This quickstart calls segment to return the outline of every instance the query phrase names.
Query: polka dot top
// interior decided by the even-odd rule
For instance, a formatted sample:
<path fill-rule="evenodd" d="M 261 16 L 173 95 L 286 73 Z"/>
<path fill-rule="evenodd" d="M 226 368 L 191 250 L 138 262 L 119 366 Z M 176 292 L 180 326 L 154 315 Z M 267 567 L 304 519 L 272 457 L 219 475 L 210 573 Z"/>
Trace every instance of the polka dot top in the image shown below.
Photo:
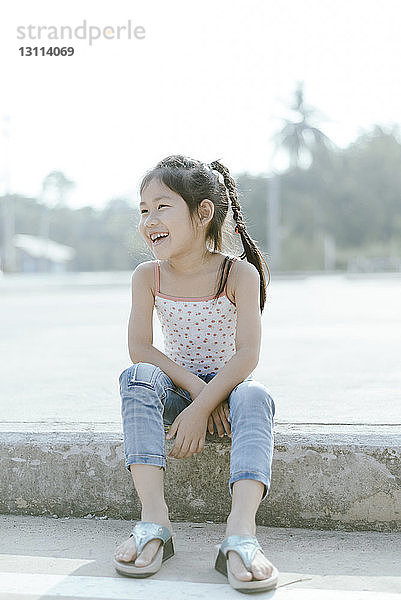
<path fill-rule="evenodd" d="M 164 352 L 173 361 L 197 375 L 204 375 L 211 372 L 217 373 L 235 353 L 235 340 L 237 308 L 235 304 L 231 302 L 226 293 L 227 283 L 224 290 L 217 299 L 212 296 L 197 298 L 188 298 L 168 296 L 159 291 L 160 283 L 160 270 L 159 261 L 155 261 L 155 307 L 161 326 L 164 339 Z M 227 280 L 231 269 L 230 263 Z"/>

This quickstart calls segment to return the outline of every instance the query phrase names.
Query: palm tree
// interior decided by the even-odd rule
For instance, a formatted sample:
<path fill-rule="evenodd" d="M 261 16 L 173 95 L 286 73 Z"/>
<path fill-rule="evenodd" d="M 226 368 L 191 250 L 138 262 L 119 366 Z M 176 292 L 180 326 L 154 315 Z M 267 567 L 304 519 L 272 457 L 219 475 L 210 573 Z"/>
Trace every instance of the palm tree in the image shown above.
<path fill-rule="evenodd" d="M 304 97 L 304 82 L 298 82 L 294 94 L 294 99 L 289 108 L 298 114 L 296 120 L 285 119 L 281 130 L 273 137 L 274 147 L 271 163 L 271 176 L 269 182 L 269 201 L 268 205 L 269 219 L 269 248 L 272 267 L 277 268 L 280 263 L 280 245 L 281 240 L 280 231 L 280 175 L 273 167 L 275 158 L 279 150 L 284 150 L 289 159 L 289 169 L 298 168 L 306 164 L 310 166 L 314 159 L 315 151 L 331 149 L 334 145 L 331 141 L 317 126 L 319 120 L 325 118 L 316 108 L 306 105 Z"/>
<path fill-rule="evenodd" d="M 54 206 L 56 205 L 60 206 L 65 203 L 68 193 L 75 187 L 75 183 L 67 178 L 62 171 L 51 171 L 44 179 L 42 185 L 42 197 L 45 197 L 46 201 Z"/>
<path fill-rule="evenodd" d="M 316 148 L 330 149 L 334 146 L 329 138 L 317 127 L 317 123 L 323 119 L 327 120 L 322 113 L 315 108 L 305 104 L 304 93 L 304 82 L 298 82 L 294 95 L 294 100 L 290 107 L 291 110 L 298 114 L 298 120 L 283 119 L 284 123 L 282 129 L 274 136 L 275 148 L 274 154 L 281 148 L 285 150 L 289 158 L 290 163 L 289 168 L 298 168 L 307 156 L 312 163 L 314 156 L 314 151 Z"/>

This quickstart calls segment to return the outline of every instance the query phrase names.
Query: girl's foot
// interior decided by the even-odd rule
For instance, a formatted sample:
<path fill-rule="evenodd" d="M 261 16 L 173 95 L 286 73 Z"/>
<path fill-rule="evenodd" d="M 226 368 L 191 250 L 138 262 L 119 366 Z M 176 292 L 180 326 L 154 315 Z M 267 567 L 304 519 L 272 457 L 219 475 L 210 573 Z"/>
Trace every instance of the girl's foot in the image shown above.
<path fill-rule="evenodd" d="M 248 571 L 238 553 L 230 550 L 227 554 L 230 570 L 235 577 L 242 581 L 250 581 L 254 577 L 259 580 L 268 579 L 272 573 L 273 565 L 260 550 L 257 550 L 251 566 L 251 572 Z M 226 537 L 230 535 L 246 535 L 255 536 L 256 530 L 256 526 L 252 524 L 241 523 L 238 519 L 230 519 L 230 515 L 227 520 Z"/>
<path fill-rule="evenodd" d="M 115 554 L 116 559 L 123 562 L 129 562 L 134 561 L 135 566 L 140 567 L 146 566 L 152 562 L 161 544 L 161 540 L 151 540 L 145 545 L 139 557 L 137 557 L 135 541 L 133 536 L 130 537 L 117 548 Z M 145 514 L 143 513 L 141 517 L 142 521 L 154 522 L 167 527 L 172 534 L 172 526 L 170 521 L 165 515 L 161 516 L 160 514 L 156 515 Z"/>

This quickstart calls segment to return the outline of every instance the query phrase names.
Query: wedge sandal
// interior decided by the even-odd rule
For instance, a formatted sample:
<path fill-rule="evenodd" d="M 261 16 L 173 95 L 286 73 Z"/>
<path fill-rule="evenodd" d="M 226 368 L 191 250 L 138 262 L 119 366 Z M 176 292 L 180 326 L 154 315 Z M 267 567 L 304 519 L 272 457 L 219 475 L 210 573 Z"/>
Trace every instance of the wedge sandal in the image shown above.
<path fill-rule="evenodd" d="M 146 543 L 154 539 L 160 539 L 162 543 L 153 560 L 150 564 L 142 567 L 135 566 L 134 561 L 126 562 L 117 560 L 114 555 L 113 563 L 116 570 L 122 575 L 139 578 L 148 577 L 158 572 L 161 567 L 163 562 L 172 557 L 175 553 L 173 537 L 168 528 L 158 523 L 138 521 L 134 527 L 130 535 L 134 537 L 138 557 L 140 555 Z"/>
<path fill-rule="evenodd" d="M 215 569 L 222 574 L 228 577 L 229 582 L 232 587 L 237 590 L 248 593 L 271 590 L 277 586 L 279 571 L 272 565 L 273 569 L 271 575 L 266 579 L 261 580 L 254 578 L 249 581 L 243 581 L 236 578 L 230 571 L 227 555 L 228 551 L 234 551 L 238 553 L 248 571 L 251 571 L 252 562 L 258 549 L 264 553 L 255 536 L 251 536 L 234 535 L 226 537 L 220 546 L 216 546 L 218 553 L 215 564 Z"/>

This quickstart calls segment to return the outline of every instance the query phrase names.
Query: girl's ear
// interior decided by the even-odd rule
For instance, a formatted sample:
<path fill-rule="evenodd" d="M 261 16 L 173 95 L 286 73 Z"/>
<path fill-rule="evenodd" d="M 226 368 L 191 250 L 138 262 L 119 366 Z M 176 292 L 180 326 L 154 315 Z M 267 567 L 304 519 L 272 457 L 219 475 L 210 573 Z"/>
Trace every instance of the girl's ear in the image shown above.
<path fill-rule="evenodd" d="M 208 199 L 203 199 L 198 206 L 198 213 L 201 225 L 203 226 L 208 224 L 212 219 L 214 215 L 214 204 Z"/>

